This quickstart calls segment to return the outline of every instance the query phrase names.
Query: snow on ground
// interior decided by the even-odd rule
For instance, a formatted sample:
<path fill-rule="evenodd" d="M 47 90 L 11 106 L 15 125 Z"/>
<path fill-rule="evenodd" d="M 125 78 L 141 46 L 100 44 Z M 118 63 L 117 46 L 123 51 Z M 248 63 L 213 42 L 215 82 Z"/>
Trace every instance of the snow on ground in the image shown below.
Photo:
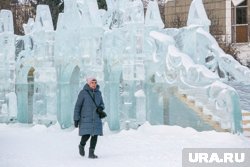
<path fill-rule="evenodd" d="M 250 139 L 243 136 L 234 135 L 229 133 L 219 133 L 214 131 L 198 132 L 191 128 L 183 128 L 176 126 L 163 126 L 165 125 L 152 126 L 146 123 L 137 130 L 125 130 L 118 132 L 110 132 L 105 125 L 104 136 L 100 137 L 97 144 L 96 153 L 99 157 L 98 159 L 89 159 L 86 157 L 81 157 L 78 153 L 78 146 L 80 139 L 77 129 L 71 129 L 61 130 L 58 124 L 48 128 L 42 125 L 29 126 L 21 124 L 14 124 L 8 125 L 4 124 L 0 124 L 0 167 L 78 167 L 82 166 L 95 167 L 109 167 L 113 166 L 126 167 L 150 167 L 154 166 L 159 167 L 164 167 L 168 166 L 175 167 L 181 167 L 182 163 L 182 148 L 250 148 Z M 89 143 L 86 144 L 88 149 Z"/>
<path fill-rule="evenodd" d="M 238 54 L 238 58 L 240 61 L 244 66 L 248 66 L 248 63 L 250 66 L 250 44 L 237 44 L 237 48 L 240 52 L 240 54 Z"/>

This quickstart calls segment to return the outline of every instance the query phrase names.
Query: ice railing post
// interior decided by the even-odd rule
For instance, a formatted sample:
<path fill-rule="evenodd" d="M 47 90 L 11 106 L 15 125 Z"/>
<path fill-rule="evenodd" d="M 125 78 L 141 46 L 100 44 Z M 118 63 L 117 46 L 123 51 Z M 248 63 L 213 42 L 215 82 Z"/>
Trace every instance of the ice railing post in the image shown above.
<path fill-rule="evenodd" d="M 238 133 L 242 132 L 241 122 L 242 118 L 241 110 L 239 101 L 239 97 L 236 91 L 231 87 L 221 82 L 217 81 L 216 81 L 210 85 L 208 91 L 208 95 L 209 99 L 207 100 L 215 102 L 214 103 L 216 108 L 215 112 L 212 113 L 216 116 L 217 116 L 221 126 L 224 129 L 231 129 L 232 134 L 233 133 Z"/>

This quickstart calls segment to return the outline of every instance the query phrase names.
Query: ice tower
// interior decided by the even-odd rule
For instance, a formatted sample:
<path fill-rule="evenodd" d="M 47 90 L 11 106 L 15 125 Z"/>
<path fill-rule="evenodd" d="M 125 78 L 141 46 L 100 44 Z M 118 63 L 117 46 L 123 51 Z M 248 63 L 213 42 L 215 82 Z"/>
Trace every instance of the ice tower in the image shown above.
<path fill-rule="evenodd" d="M 34 22 L 31 18 L 25 26 L 24 24 L 25 36 L 21 36 L 17 37 L 17 41 L 23 45 L 18 54 L 16 58 L 16 85 L 17 105 L 18 111 L 17 118 L 19 122 L 24 123 L 33 123 L 34 120 L 36 124 L 37 123 L 42 122 L 46 124 L 51 124 L 53 120 L 57 120 L 52 117 L 56 117 L 56 105 L 55 105 L 57 101 L 56 97 L 57 79 L 56 70 L 54 66 L 54 32 L 51 15 L 48 6 L 44 5 L 39 5 L 37 8 L 37 14 Z"/>
<path fill-rule="evenodd" d="M 1 10 L 0 13 L 0 63 L 1 61 L 0 68 L 0 79 L 1 77 L 0 84 L 0 122 L 3 122 L 14 121 L 15 117 L 16 117 L 17 111 L 15 106 L 16 102 L 15 87 L 15 40 L 13 24 L 13 17 L 11 12 L 7 10 Z"/>

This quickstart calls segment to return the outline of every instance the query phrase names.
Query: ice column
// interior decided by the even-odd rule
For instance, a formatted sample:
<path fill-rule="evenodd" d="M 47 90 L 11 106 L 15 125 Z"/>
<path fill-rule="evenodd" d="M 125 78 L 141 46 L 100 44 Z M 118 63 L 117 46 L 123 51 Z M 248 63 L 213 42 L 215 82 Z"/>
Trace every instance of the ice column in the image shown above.
<path fill-rule="evenodd" d="M 135 92 L 136 102 L 136 117 L 138 125 L 139 125 L 143 124 L 146 120 L 146 101 L 145 94 L 143 90 L 137 90 L 139 91 Z"/>

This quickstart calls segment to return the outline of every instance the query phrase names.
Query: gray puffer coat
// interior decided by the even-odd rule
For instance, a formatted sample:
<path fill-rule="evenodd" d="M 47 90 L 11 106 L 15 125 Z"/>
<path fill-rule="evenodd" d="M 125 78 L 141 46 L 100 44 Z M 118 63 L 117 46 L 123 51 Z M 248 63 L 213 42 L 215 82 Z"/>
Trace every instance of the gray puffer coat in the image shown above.
<path fill-rule="evenodd" d="M 101 92 L 99 89 L 99 85 L 98 84 L 95 90 L 91 89 L 88 84 L 85 84 L 84 88 L 80 92 L 78 96 L 77 103 L 76 101 L 74 112 L 74 121 L 79 121 L 79 134 L 80 136 L 88 134 L 92 136 L 95 135 L 103 135 L 103 131 L 102 122 L 99 116 L 96 112 L 96 108 L 97 108 L 92 99 L 90 96 L 94 97 L 95 103 L 96 101 L 97 106 L 101 106 L 104 110 L 104 104 Z"/>

